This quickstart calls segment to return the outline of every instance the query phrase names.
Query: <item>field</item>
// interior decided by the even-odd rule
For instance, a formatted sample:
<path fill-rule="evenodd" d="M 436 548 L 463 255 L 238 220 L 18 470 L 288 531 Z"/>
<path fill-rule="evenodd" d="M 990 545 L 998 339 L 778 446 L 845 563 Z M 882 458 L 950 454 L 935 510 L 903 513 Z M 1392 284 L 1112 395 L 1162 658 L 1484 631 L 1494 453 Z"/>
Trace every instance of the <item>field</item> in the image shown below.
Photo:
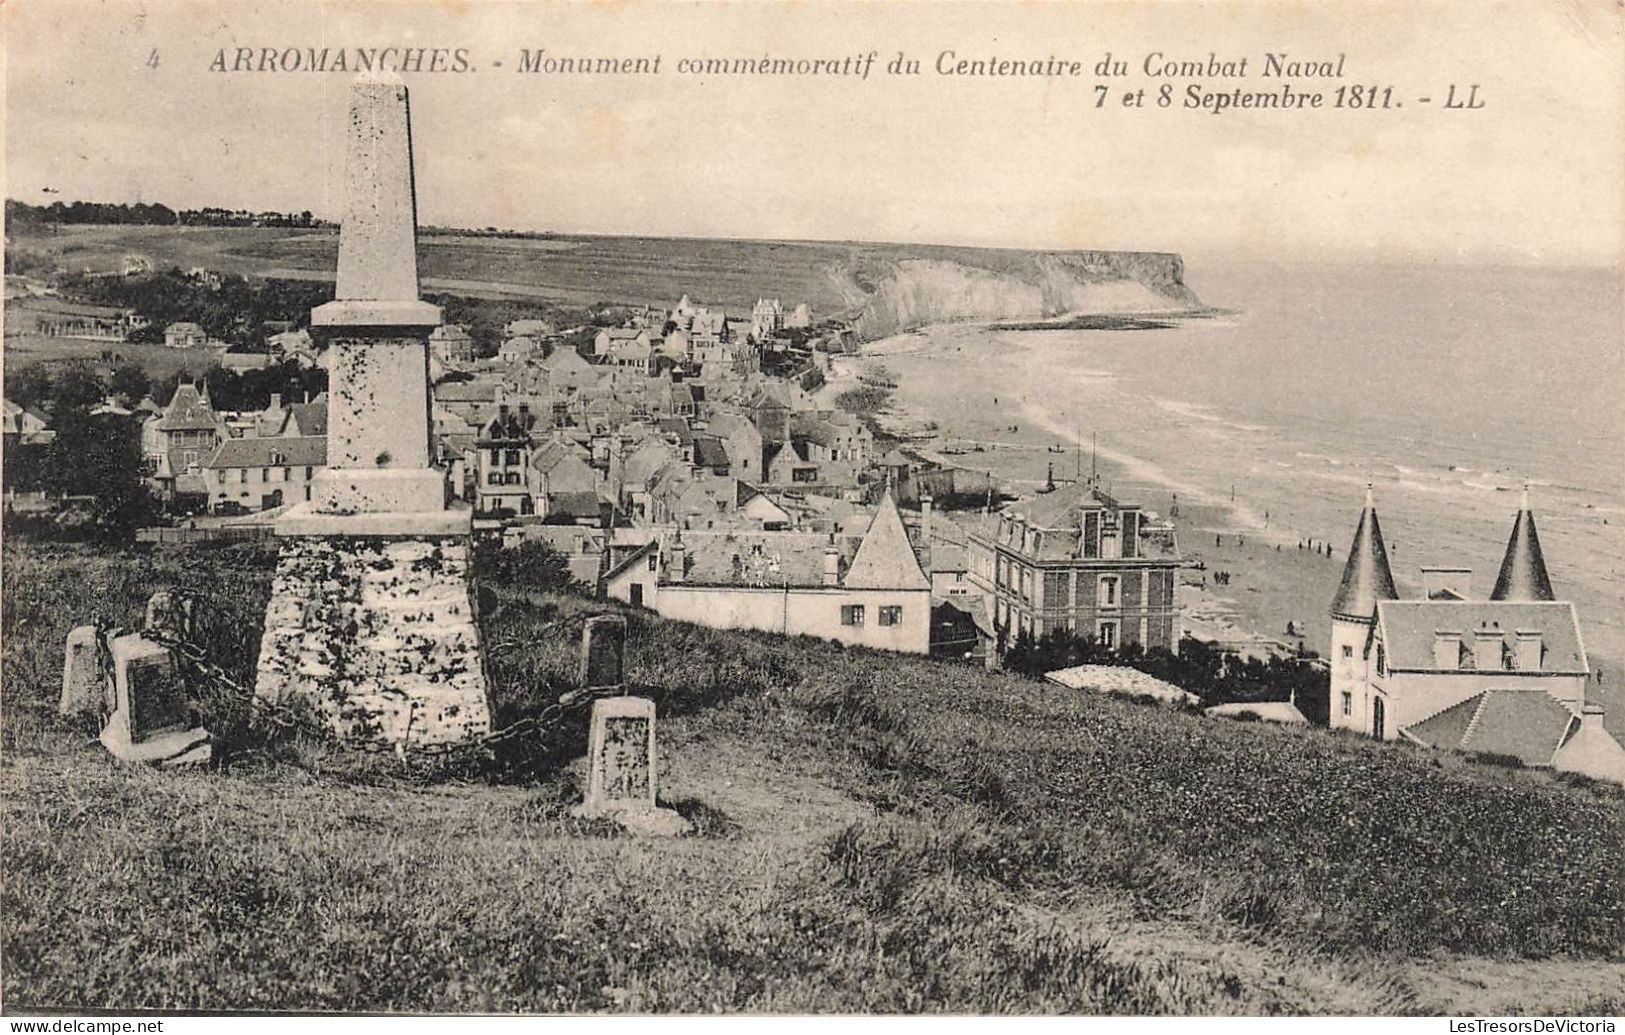
<path fill-rule="evenodd" d="M 419 262 L 424 291 L 441 291 L 473 297 L 531 297 L 580 306 L 599 302 L 672 305 L 686 292 L 696 303 L 722 307 L 743 318 L 761 296 L 778 298 L 788 307 L 807 301 L 816 320 L 844 318 L 862 306 L 896 259 L 916 258 L 958 262 L 997 274 L 1029 275 L 1034 252 L 936 245 L 563 235 L 541 239 L 503 238 L 425 232 L 419 239 Z M 47 259 L 64 270 L 119 271 L 128 254 L 149 258 L 156 268 L 200 266 L 224 272 L 291 278 L 331 279 L 336 266 L 338 233 L 333 229 L 242 228 L 63 225 L 15 236 L 11 247 Z"/>
<path fill-rule="evenodd" d="M 87 362 L 104 376 L 115 367 L 128 363 L 138 364 L 153 381 L 161 381 L 177 370 L 184 370 L 196 377 L 217 363 L 217 358 L 211 349 L 170 349 L 161 345 L 83 340 L 30 334 L 6 336 L 4 340 L 4 362 L 6 369 L 13 372 L 36 363 L 64 363 Z"/>
<path fill-rule="evenodd" d="M 204 594 L 207 648 L 242 678 L 251 670 L 271 557 L 258 547 L 104 554 L 11 541 L 5 549 L 0 783 L 6 811 L 0 915 L 7 1007 L 472 1011 L 805 1011 L 1594 1014 L 1625 1009 L 1625 795 L 1613 789 L 1323 733 L 1207 719 L 940 663 L 630 616 L 630 688 L 659 702 L 663 800 L 696 823 L 694 836 L 645 842 L 567 816 L 579 793 L 583 719 L 482 762 L 423 774 L 298 741 L 262 743 L 227 698 L 207 699 L 221 754 L 214 770 L 180 774 L 120 766 L 53 714 L 67 629 L 96 615 L 132 624 L 152 588 L 181 585 Z M 535 593 L 487 573 L 504 604 L 484 620 L 498 723 L 532 713 L 571 684 L 578 617 L 603 605 L 575 594 Z"/>

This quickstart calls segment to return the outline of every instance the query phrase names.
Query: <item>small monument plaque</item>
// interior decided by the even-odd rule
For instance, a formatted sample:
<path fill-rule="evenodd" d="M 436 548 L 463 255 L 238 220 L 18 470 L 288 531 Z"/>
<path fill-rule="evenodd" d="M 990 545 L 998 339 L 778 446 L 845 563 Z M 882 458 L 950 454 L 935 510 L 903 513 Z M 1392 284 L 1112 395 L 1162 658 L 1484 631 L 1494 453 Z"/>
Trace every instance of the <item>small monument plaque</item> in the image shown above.
<path fill-rule="evenodd" d="M 624 682 L 624 659 L 626 635 L 626 620 L 623 616 L 606 615 L 589 618 L 584 625 L 581 647 L 578 684 L 581 688 L 595 690 L 621 687 Z"/>
<path fill-rule="evenodd" d="M 168 765 L 209 761 L 211 754 L 208 731 L 194 724 L 192 708 L 171 650 L 140 634 L 119 636 L 111 642 L 115 707 L 99 738 L 105 747 L 119 759 Z"/>
<path fill-rule="evenodd" d="M 634 697 L 618 697 L 595 700 L 592 711 L 588 755 L 588 786 L 584 803 L 574 811 L 580 817 L 610 816 L 631 832 L 667 836 L 685 833 L 690 825 L 674 811 L 656 806 L 655 704 L 651 699 Z"/>

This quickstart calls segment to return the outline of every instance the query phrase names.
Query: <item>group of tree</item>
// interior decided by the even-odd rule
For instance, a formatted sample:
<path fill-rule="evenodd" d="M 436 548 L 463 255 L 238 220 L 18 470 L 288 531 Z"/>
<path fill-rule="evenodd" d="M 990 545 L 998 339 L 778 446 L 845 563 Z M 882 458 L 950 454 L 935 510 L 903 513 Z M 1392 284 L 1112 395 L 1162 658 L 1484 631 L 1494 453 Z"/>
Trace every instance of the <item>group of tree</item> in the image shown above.
<path fill-rule="evenodd" d="M 30 518 L 7 514 L 7 530 L 79 538 L 127 538 L 133 529 L 152 522 L 159 508 L 144 482 L 139 414 L 91 413 L 113 391 L 139 399 L 149 388 L 145 372 L 133 365 L 120 366 L 106 379 L 87 363 L 73 363 L 52 371 L 38 363 L 6 376 L 7 399 L 48 412 L 53 439 L 45 443 L 9 443 L 3 452 L 4 480 L 9 492 L 43 492 L 56 499 L 71 498 L 89 506 L 60 509 L 54 515 Z"/>
<path fill-rule="evenodd" d="M 273 279 L 251 281 L 238 275 L 222 275 L 217 288 L 176 268 L 160 272 L 120 277 L 68 276 L 60 286 L 64 294 L 91 303 L 132 309 L 149 321 L 148 326 L 129 335 L 132 342 L 162 343 L 166 326 L 178 322 L 196 322 L 211 338 L 225 341 L 242 351 L 263 351 L 266 347 L 266 322 L 286 322 L 297 328 L 308 325 L 310 309 L 332 299 L 334 288 L 331 282 Z"/>
<path fill-rule="evenodd" d="M 1204 706 L 1224 703 L 1278 701 L 1293 698 L 1310 722 L 1325 725 L 1330 673 L 1312 661 L 1313 654 L 1302 657 L 1272 657 L 1267 660 L 1243 656 L 1188 637 L 1180 641 L 1178 654 L 1161 648 L 1147 650 L 1137 643 L 1126 643 L 1112 649 L 1090 637 L 1059 630 L 1036 639 L 1024 632 L 1016 637 L 1003 658 L 1006 669 L 1037 677 L 1047 672 L 1079 665 L 1113 665 L 1131 667 L 1199 696 Z"/>
<path fill-rule="evenodd" d="M 44 224 L 234 226 L 311 227 L 330 225 L 306 211 L 297 213 L 259 212 L 213 208 L 175 210 L 163 204 L 90 202 L 77 200 L 65 203 L 60 200 L 40 207 L 8 198 L 5 206 L 7 223 L 16 226 L 30 226 Z"/>

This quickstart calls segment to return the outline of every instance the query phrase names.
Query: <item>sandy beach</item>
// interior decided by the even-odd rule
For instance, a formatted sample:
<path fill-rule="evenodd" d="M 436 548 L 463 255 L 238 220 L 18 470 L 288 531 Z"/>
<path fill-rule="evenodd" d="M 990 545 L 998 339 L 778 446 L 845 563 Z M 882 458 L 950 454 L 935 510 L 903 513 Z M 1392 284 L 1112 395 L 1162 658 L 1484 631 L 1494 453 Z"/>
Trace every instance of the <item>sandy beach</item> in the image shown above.
<path fill-rule="evenodd" d="M 1095 471 L 1106 490 L 1175 522 L 1182 552 L 1193 566 L 1182 574 L 1179 593 L 1185 634 L 1259 654 L 1303 648 L 1324 655 L 1329 644 L 1329 603 L 1339 583 L 1364 485 L 1333 483 L 1334 500 L 1314 510 L 1281 499 L 1280 475 L 1257 457 L 1229 447 L 1226 435 L 1243 444 L 1257 430 L 1244 423 L 1166 405 L 1126 416 L 1103 401 L 1114 383 L 1111 373 L 1077 368 L 1089 360 L 1072 356 L 1071 384 L 1059 384 L 1048 334 L 1030 335 L 969 323 L 936 326 L 871 342 L 860 355 L 838 359 L 835 378 L 825 390 L 833 397 L 864 373 L 889 375 L 897 385 L 887 417 L 906 424 L 935 422 L 936 434 L 907 444 L 933 460 L 991 473 L 1015 496 L 1031 496 L 1052 476 L 1060 488 Z M 1431 562 L 1443 552 L 1435 547 L 1413 559 L 1412 529 L 1399 520 L 1385 521 L 1394 566 L 1404 594 L 1415 564 Z M 1187 478 L 1167 456 L 1188 449 L 1185 464 L 1209 463 L 1205 486 Z M 1071 428 L 1056 417 L 1056 393 L 1076 402 L 1079 418 Z M 1592 647 L 1593 663 L 1613 669 L 1612 655 Z M 1138 332 L 1122 331 L 1112 337 L 1130 343 Z M 1495 572 L 1484 565 L 1478 578 L 1492 580 Z M 1213 575 L 1228 572 L 1228 582 L 1216 585 Z"/>
<path fill-rule="evenodd" d="M 898 384 L 888 416 L 902 423 L 936 423 L 939 431 L 931 438 L 909 441 L 909 448 L 941 463 L 992 473 L 1011 495 L 1030 498 L 1052 478 L 1061 489 L 1095 473 L 1106 490 L 1174 521 L 1182 551 L 1193 567 L 1182 573 L 1178 590 L 1185 634 L 1261 656 L 1299 647 L 1322 652 L 1330 632 L 1326 609 L 1342 572 L 1343 558 L 1336 546 L 1332 558 L 1299 548 L 1299 537 L 1254 528 L 1246 498 L 1238 493 L 1235 505 L 1159 485 L 1135 459 L 1091 440 L 1087 429 L 1061 434 L 1037 421 L 1023 394 L 997 396 L 990 387 L 1010 378 L 988 372 L 1003 359 L 985 348 L 989 329 L 981 324 L 941 325 L 869 343 L 860 356 L 839 358 L 825 392 L 831 398 L 857 383 L 861 373 L 890 372 Z M 1228 572 L 1228 584 L 1216 585 L 1213 575 Z"/>

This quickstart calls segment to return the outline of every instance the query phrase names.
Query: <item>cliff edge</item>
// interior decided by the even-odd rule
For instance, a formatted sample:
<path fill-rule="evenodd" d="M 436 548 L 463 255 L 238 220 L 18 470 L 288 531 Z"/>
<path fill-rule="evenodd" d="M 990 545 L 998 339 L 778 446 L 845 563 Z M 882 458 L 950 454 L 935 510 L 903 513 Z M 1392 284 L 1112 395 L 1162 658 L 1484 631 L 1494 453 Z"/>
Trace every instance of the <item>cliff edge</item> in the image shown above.
<path fill-rule="evenodd" d="M 1200 299 L 1183 283 L 1183 259 L 1172 253 L 1087 251 L 1065 252 L 1007 252 L 967 249 L 951 254 L 890 258 L 869 257 L 835 272 L 846 281 L 845 292 L 854 304 L 853 325 L 863 339 L 874 339 L 933 323 L 985 319 L 1040 319 L 1092 314 L 1166 312 L 1201 307 Z"/>

